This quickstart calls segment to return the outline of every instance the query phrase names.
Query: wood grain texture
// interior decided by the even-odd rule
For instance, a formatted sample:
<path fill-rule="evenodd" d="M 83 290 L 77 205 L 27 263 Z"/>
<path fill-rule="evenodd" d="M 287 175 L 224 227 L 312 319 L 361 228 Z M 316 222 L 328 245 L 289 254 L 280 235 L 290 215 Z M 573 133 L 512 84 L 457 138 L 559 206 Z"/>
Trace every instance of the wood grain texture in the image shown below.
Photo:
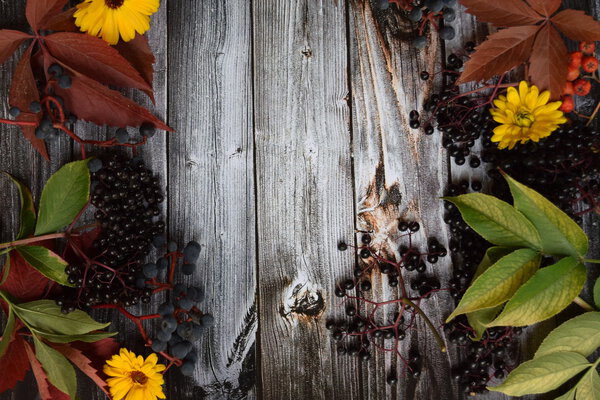
<path fill-rule="evenodd" d="M 343 1 L 319 0 L 257 0 L 253 2 L 254 32 L 255 141 L 256 145 L 257 213 L 259 280 L 261 394 L 263 399 L 300 399 L 361 398 L 358 386 L 358 372 L 353 361 L 337 357 L 334 344 L 324 327 L 324 313 L 341 302 L 333 296 L 336 280 L 344 273 L 352 272 L 353 258 L 351 252 L 341 253 L 336 250 L 337 241 L 343 239 L 352 244 L 353 229 L 352 178 L 350 147 L 345 6 Z"/>

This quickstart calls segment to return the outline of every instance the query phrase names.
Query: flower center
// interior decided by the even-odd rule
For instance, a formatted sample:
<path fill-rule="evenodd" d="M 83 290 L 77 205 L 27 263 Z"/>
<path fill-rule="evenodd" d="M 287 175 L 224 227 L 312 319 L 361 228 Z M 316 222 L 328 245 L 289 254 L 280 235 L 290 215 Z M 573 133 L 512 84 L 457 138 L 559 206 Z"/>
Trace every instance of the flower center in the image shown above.
<path fill-rule="evenodd" d="M 139 371 L 132 371 L 130 374 L 130 378 L 136 383 L 143 385 L 147 383 L 148 379 L 148 378 L 143 372 Z"/>
<path fill-rule="evenodd" d="M 535 120 L 533 114 L 526 110 L 522 109 L 516 114 L 516 122 L 518 126 L 523 127 L 530 127 L 533 123 Z"/>
<path fill-rule="evenodd" d="M 105 4 L 110 8 L 112 9 L 116 9 L 120 8 L 123 4 L 125 0 L 105 0 Z"/>

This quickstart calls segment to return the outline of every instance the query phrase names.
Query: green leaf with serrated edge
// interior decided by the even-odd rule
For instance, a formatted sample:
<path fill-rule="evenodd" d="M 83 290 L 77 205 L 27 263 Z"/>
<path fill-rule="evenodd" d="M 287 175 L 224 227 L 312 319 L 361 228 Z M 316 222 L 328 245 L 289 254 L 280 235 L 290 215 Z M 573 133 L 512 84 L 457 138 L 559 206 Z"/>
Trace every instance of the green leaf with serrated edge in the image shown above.
<path fill-rule="evenodd" d="M 63 335 L 46 332 L 33 329 L 31 331 L 52 343 L 70 343 L 75 341 L 90 342 L 94 342 L 110 337 L 114 336 L 119 332 L 97 332 L 80 335 Z"/>
<path fill-rule="evenodd" d="M 545 320 L 557 314 L 569 305 L 580 293 L 586 280 L 586 267 L 573 257 L 566 257 L 555 264 L 541 269 L 520 288 L 509 301 L 502 312 L 488 327 L 499 326 L 527 326 Z"/>
<path fill-rule="evenodd" d="M 591 368 L 581 379 L 578 383 L 576 387 L 576 396 L 577 400 L 600 400 L 600 376 L 595 368 Z"/>
<path fill-rule="evenodd" d="M 4 172 L 5 175 L 10 178 L 17 187 L 20 197 L 20 229 L 16 239 L 22 239 L 34 233 L 36 222 L 36 212 L 31 192 L 24 184 L 8 173 Z"/>
<path fill-rule="evenodd" d="M 495 245 L 509 247 L 527 247 L 538 250 L 542 249 L 540 235 L 531 222 L 522 214 L 511 205 L 492 196 L 479 193 L 471 193 L 459 196 L 443 198 L 457 206 L 465 222 L 482 237 Z"/>
<path fill-rule="evenodd" d="M 594 285 L 593 292 L 593 297 L 594 303 L 597 309 L 600 309 L 600 278 L 598 278 L 595 283 Z"/>
<path fill-rule="evenodd" d="M 492 307 L 499 305 L 510 299 L 517 290 L 535 274 L 539 267 L 541 258 L 540 254 L 533 250 L 529 249 L 519 249 L 501 258 L 478 277 L 467 290 L 463 296 L 457 307 L 448 318 L 447 322 L 461 314 Z"/>
<path fill-rule="evenodd" d="M 14 304 L 14 310 L 20 319 L 33 328 L 42 331 L 56 334 L 71 335 L 79 335 L 103 329 L 109 326 L 110 323 L 103 324 L 95 321 L 86 313 L 80 310 L 76 310 L 67 314 L 63 314 L 60 307 L 53 301 L 49 300 L 40 300 L 27 303 Z"/>
<path fill-rule="evenodd" d="M 67 394 L 72 398 L 75 398 L 77 390 L 77 383 L 75 370 L 68 360 L 60 353 L 42 342 L 37 337 L 33 336 L 35 347 L 36 357 L 40 362 L 47 375 L 48 381 L 58 389 Z"/>
<path fill-rule="evenodd" d="M 7 349 L 12 337 L 15 326 L 15 319 L 14 314 L 9 304 L 9 310 L 8 317 L 4 331 L 0 340 L 0 358 L 3 356 Z"/>
<path fill-rule="evenodd" d="M 589 312 L 573 318 L 561 324 L 548 334 L 536 352 L 534 358 L 537 358 L 550 353 L 561 351 L 567 351 L 576 352 L 586 357 L 595 352 L 600 345 L 600 312 Z"/>
<path fill-rule="evenodd" d="M 575 400 L 575 390 L 576 388 L 574 387 L 564 394 L 554 400 Z"/>
<path fill-rule="evenodd" d="M 87 203 L 89 198 L 90 180 L 90 173 L 87 165 L 89 160 L 83 160 L 66 164 L 50 177 L 42 192 L 39 208 L 38 219 L 35 231 L 36 236 L 57 232 L 72 222 L 78 214 Z"/>
<path fill-rule="evenodd" d="M 20 246 L 16 249 L 26 262 L 45 276 L 50 279 L 65 286 L 75 286 L 68 282 L 68 276 L 65 271 L 65 269 L 68 265 L 68 263 L 55 253 L 45 247 L 39 246 Z"/>
<path fill-rule="evenodd" d="M 582 229 L 570 218 L 561 210 L 540 194 L 532 189 L 516 181 L 504 173 L 504 177 L 508 183 L 514 200 L 515 207 L 527 217 L 539 231 L 544 233 L 541 235 L 542 247 L 545 253 L 556 255 L 569 255 L 575 257 L 583 257 L 588 251 L 588 238 Z"/>
<path fill-rule="evenodd" d="M 532 360 L 523 363 L 511 372 L 501 385 L 494 387 L 487 387 L 491 391 L 497 391 L 512 396 L 521 396 L 529 394 L 533 394 L 544 393 L 557 388 L 565 382 L 587 368 L 591 365 L 586 358 L 577 353 L 567 352 L 557 352 Z"/>

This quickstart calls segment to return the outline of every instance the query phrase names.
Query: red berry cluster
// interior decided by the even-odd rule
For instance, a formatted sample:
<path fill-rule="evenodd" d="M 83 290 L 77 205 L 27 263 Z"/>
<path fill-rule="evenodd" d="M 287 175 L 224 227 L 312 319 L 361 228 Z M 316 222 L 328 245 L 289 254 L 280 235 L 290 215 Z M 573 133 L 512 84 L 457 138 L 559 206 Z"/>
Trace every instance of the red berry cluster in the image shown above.
<path fill-rule="evenodd" d="M 566 113 L 574 111 L 574 102 L 573 95 L 584 96 L 588 95 L 592 87 L 591 80 L 598 81 L 597 72 L 599 64 L 598 59 L 594 56 L 595 50 L 595 42 L 580 42 L 579 47 L 579 51 L 569 52 L 569 63 L 567 75 L 567 81 L 564 88 L 562 99 L 563 103 L 560 109 Z"/>

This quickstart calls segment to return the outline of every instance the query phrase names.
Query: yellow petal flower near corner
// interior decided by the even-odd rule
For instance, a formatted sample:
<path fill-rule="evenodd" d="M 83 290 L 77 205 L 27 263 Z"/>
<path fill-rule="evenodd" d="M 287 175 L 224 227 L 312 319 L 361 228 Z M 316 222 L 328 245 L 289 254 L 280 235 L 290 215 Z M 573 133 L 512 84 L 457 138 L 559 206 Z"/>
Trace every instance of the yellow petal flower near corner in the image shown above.
<path fill-rule="evenodd" d="M 489 109 L 493 119 L 500 124 L 494 130 L 491 140 L 498 144 L 499 149 L 512 149 L 519 143 L 524 144 L 530 140 L 536 142 L 548 136 L 567 120 L 563 113 L 559 108 L 562 104 L 560 101 L 549 103 L 550 92 L 546 91 L 540 93 L 538 88 L 534 85 L 529 86 L 527 82 L 523 81 L 519 83 L 519 89 L 512 87 L 508 88 L 506 95 L 501 95 L 493 101 L 495 108 Z"/>
<path fill-rule="evenodd" d="M 86 32 L 91 35 L 100 37 L 112 45 L 118 44 L 119 38 L 126 42 L 134 39 L 136 33 L 143 34 L 150 28 L 150 16 L 159 10 L 160 0 L 85 0 L 77 5 L 77 9 L 74 14 L 76 24 L 82 32 Z"/>
<path fill-rule="evenodd" d="M 165 399 L 166 397 L 163 391 L 164 378 L 162 372 L 167 368 L 162 364 L 157 364 L 158 358 L 156 354 L 151 354 L 145 359 L 141 356 L 139 356 L 125 348 L 121 348 L 119 353 L 106 362 L 103 372 L 110 377 L 106 380 L 113 400 L 148 400 Z"/>

